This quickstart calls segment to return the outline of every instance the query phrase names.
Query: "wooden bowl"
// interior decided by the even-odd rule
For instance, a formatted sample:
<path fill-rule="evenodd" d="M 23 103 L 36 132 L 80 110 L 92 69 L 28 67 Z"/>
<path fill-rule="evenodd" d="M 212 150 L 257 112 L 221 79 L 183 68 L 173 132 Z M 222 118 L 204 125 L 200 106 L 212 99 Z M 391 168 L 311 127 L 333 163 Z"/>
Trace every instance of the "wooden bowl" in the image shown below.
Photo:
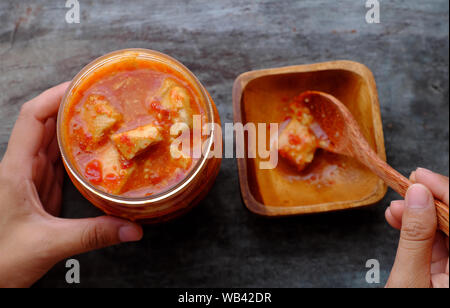
<path fill-rule="evenodd" d="M 351 158 L 318 150 L 312 164 L 304 171 L 300 173 L 293 168 L 280 157 L 277 167 L 271 170 L 263 170 L 258 167 L 262 160 L 258 155 L 254 158 L 238 158 L 238 165 L 240 185 L 243 200 L 248 209 L 257 214 L 267 216 L 277 216 L 294 215 L 341 210 L 369 205 L 380 201 L 386 193 L 387 188 L 383 181 L 357 161 Z M 233 88 L 234 123 L 281 123 L 286 115 L 286 109 L 291 98 L 307 90 L 323 91 L 333 95 L 342 101 L 350 110 L 360 126 L 363 133 L 370 145 L 382 159 L 386 161 L 383 132 L 378 97 L 374 77 L 367 67 L 359 63 L 348 61 L 336 61 L 324 63 L 276 68 L 246 72 L 236 79 Z"/>

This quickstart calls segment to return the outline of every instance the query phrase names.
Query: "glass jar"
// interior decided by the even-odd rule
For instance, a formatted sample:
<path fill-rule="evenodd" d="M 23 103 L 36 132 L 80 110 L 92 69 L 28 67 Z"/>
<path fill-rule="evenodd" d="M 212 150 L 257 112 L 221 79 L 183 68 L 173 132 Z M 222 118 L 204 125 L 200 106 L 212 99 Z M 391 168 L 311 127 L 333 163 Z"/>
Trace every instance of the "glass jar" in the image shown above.
<path fill-rule="evenodd" d="M 220 119 L 215 105 L 210 95 L 194 75 L 186 67 L 176 60 L 164 54 L 155 51 L 143 49 L 127 49 L 113 52 L 96 59 L 81 70 L 75 77 L 68 88 L 59 108 L 57 123 L 57 133 L 59 146 L 63 162 L 66 170 L 73 183 L 86 199 L 107 214 L 143 223 L 155 223 L 169 220 L 186 212 L 198 203 L 209 191 L 219 171 L 221 160 L 217 155 L 210 157 L 214 144 L 214 140 L 222 142 L 220 133 L 216 127 L 212 126 L 201 156 L 196 163 L 182 180 L 167 190 L 147 197 L 135 198 L 113 195 L 99 189 L 88 182 L 70 160 L 67 149 L 65 134 L 62 128 L 67 114 L 68 105 L 79 86 L 89 77 L 104 66 L 109 65 L 132 58 L 147 61 L 154 61 L 168 66 L 182 75 L 195 89 L 203 103 L 206 113 L 207 122 L 220 124 Z"/>

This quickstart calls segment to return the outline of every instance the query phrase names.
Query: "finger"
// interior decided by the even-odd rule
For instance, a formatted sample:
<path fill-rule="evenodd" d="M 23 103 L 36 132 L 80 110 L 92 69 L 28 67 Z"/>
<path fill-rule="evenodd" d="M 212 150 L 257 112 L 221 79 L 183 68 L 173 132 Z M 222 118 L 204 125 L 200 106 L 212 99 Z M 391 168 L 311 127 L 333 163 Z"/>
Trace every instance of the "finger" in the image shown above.
<path fill-rule="evenodd" d="M 50 162 L 55 163 L 60 156 L 60 150 L 58 144 L 58 142 L 56 136 L 55 136 L 49 145 L 47 151 L 47 155 Z"/>
<path fill-rule="evenodd" d="M 56 164 L 55 169 L 55 178 L 52 185 L 52 188 L 48 197 L 48 201 L 46 205 L 44 206 L 47 212 L 53 216 L 57 217 L 60 213 L 61 209 L 62 185 L 63 179 L 63 169 L 62 164 Z"/>
<path fill-rule="evenodd" d="M 52 117 L 51 116 L 45 123 L 45 132 L 43 142 L 42 142 L 40 150 L 44 152 L 47 152 L 47 149 L 50 143 L 53 139 L 55 137 L 56 129 L 56 120 Z"/>
<path fill-rule="evenodd" d="M 443 273 L 445 272 L 448 261 L 448 259 L 442 259 L 432 263 L 431 266 L 431 273 L 432 275 L 436 274 Z"/>
<path fill-rule="evenodd" d="M 39 152 L 38 156 L 34 158 L 33 165 L 32 178 L 35 185 L 37 191 L 40 191 L 41 185 L 44 178 L 45 170 L 47 166 L 47 158 L 44 152 Z"/>
<path fill-rule="evenodd" d="M 47 160 L 46 168 L 45 172 L 45 176 L 42 183 L 41 188 L 39 192 L 39 195 L 43 204 L 44 208 L 46 207 L 49 200 L 51 196 L 50 195 L 50 191 L 51 193 L 54 184 L 55 178 L 55 172 L 53 164 L 51 164 L 51 162 Z"/>
<path fill-rule="evenodd" d="M 405 207 L 405 201 L 403 200 L 395 200 L 397 201 L 393 201 L 390 206 L 391 212 L 393 216 L 396 220 L 400 222 L 400 224 L 401 224 Z"/>
<path fill-rule="evenodd" d="M 431 274 L 435 274 L 446 273 L 448 274 L 448 264 L 449 260 L 448 245 L 448 238 L 442 232 L 437 232 L 435 240 L 433 247 L 432 255 Z"/>
<path fill-rule="evenodd" d="M 449 203 L 449 178 L 433 172 L 427 169 L 422 168 L 418 168 L 415 173 L 416 182 L 424 185 L 430 189 L 434 196 L 448 205 Z"/>
<path fill-rule="evenodd" d="M 33 177 L 32 177 L 38 191 L 40 191 L 40 187 L 42 182 L 42 180 L 45 176 L 45 169 L 47 166 L 47 148 L 51 141 L 55 135 L 56 123 L 54 118 L 49 118 L 45 124 L 45 129 L 44 138 L 41 147 L 37 156 L 34 160 L 33 173 Z"/>
<path fill-rule="evenodd" d="M 60 215 L 61 207 L 62 190 L 60 184 L 55 181 L 52 187 L 51 194 L 49 195 L 48 200 L 45 206 L 44 205 L 46 212 L 55 217 L 57 217 Z"/>
<path fill-rule="evenodd" d="M 394 266 L 389 279 L 388 286 L 393 287 L 429 287 L 431 279 L 430 267 L 432 256 L 432 251 L 437 225 L 436 210 L 431 192 L 424 186 L 420 184 L 414 184 L 408 189 L 405 200 L 405 208 L 402 220 L 401 235 Z"/>
<path fill-rule="evenodd" d="M 434 245 L 433 244 L 432 262 L 437 262 L 444 259 L 447 260 L 449 255 L 447 246 L 448 240 L 448 239 L 443 233 L 439 232 L 436 235 Z"/>
<path fill-rule="evenodd" d="M 62 162 L 60 161 L 62 160 L 57 160 L 59 161 L 56 161 L 54 165 L 55 165 L 56 171 L 56 180 L 58 184 L 62 187 L 63 182 L 64 178 L 64 167 Z"/>
<path fill-rule="evenodd" d="M 437 274 L 433 275 L 431 281 L 433 289 L 434 288 L 449 288 L 449 276 L 445 274 L 441 273 L 442 274 Z"/>
<path fill-rule="evenodd" d="M 57 113 L 59 108 L 60 102 L 67 89 L 69 85 L 69 82 L 65 82 L 52 88 L 45 91 L 41 94 L 27 103 L 30 111 L 33 116 L 39 121 L 44 122 L 50 117 L 55 116 Z"/>
<path fill-rule="evenodd" d="M 52 248 L 59 257 L 61 259 L 86 252 L 126 242 L 139 241 L 143 235 L 142 227 L 134 223 L 122 219 L 106 216 L 102 217 L 72 220 L 70 219 L 58 219 L 52 224 L 51 231 L 58 235 L 53 239 Z"/>
<path fill-rule="evenodd" d="M 416 173 L 414 170 L 410 175 L 409 179 L 412 183 L 416 183 L 417 179 L 416 181 Z"/>
<path fill-rule="evenodd" d="M 402 229 L 401 228 L 401 222 L 396 219 L 394 219 L 396 218 L 392 215 L 391 210 L 389 206 L 386 210 L 385 215 L 385 217 L 390 226 L 398 230 Z"/>
<path fill-rule="evenodd" d="M 44 140 L 45 132 L 45 123 L 50 116 L 55 116 L 59 106 L 62 97 L 69 83 L 65 83 L 46 91 L 34 99 L 24 104 L 21 109 L 19 116 L 14 126 L 5 155 L 16 172 L 23 172 L 26 176 L 31 175 L 29 168 L 33 157 L 37 154 Z"/>

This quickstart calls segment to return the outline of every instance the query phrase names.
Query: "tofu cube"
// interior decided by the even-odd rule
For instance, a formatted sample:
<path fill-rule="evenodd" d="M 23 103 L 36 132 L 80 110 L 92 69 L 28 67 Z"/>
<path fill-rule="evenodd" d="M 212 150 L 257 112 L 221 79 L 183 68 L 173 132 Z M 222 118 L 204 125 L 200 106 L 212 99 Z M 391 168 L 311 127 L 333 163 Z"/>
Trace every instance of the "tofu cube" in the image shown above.
<path fill-rule="evenodd" d="M 81 115 L 87 126 L 88 133 L 92 136 L 93 143 L 100 141 L 106 134 L 117 122 L 121 120 L 121 114 L 116 111 L 114 107 L 112 107 L 108 100 L 104 97 L 100 95 L 90 95 L 87 100 L 84 104 L 82 108 Z"/>
<path fill-rule="evenodd" d="M 130 160 L 147 149 L 151 146 L 159 142 L 163 139 L 159 128 L 153 124 L 149 124 L 144 126 L 141 126 L 135 129 L 120 133 L 114 134 L 111 138 L 117 148 L 120 152 L 126 159 Z"/>
<path fill-rule="evenodd" d="M 177 167 L 183 169 L 181 170 L 186 170 L 190 167 L 192 162 L 192 158 L 186 153 L 185 153 L 176 146 L 171 146 L 170 151 L 171 155 L 171 159 L 174 164 L 176 164 Z"/>
<path fill-rule="evenodd" d="M 298 100 L 297 96 L 290 104 L 289 108 L 290 107 L 293 117 L 295 117 L 300 123 L 301 124 L 305 126 L 309 126 L 313 124 L 314 122 L 314 118 L 311 113 L 308 107 L 305 106 L 304 102 Z"/>
<path fill-rule="evenodd" d="M 301 123 L 295 118 L 292 118 L 284 130 L 280 134 L 278 142 L 278 147 L 279 155 L 291 162 L 300 171 L 306 168 L 307 165 L 312 162 L 316 150 L 318 146 L 318 141 L 314 134 L 310 130 L 308 126 Z"/>
<path fill-rule="evenodd" d="M 172 119 L 175 123 L 179 122 L 186 123 L 192 129 L 192 117 L 191 98 L 187 90 L 171 79 L 165 79 L 159 91 L 158 90 L 158 95 L 161 99 L 161 104 L 163 108 L 170 111 Z"/>
<path fill-rule="evenodd" d="M 124 186 L 136 168 L 136 163 L 123 159 L 120 154 L 117 150 L 112 143 L 109 143 L 100 151 L 98 159 L 101 163 L 102 177 L 102 185 L 109 193 L 114 194 L 120 194 Z"/>

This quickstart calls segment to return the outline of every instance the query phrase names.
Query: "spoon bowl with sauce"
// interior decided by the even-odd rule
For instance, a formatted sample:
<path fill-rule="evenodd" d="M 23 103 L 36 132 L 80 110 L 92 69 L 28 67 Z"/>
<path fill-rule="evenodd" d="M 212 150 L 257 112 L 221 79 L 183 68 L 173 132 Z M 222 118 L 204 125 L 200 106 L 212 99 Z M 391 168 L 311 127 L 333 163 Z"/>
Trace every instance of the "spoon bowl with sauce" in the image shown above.
<path fill-rule="evenodd" d="M 320 126 L 322 133 L 321 139 L 325 133 L 328 142 L 321 143 L 323 148 L 328 151 L 352 157 L 356 159 L 366 166 L 389 185 L 393 189 L 403 197 L 404 197 L 408 189 L 412 184 L 409 180 L 381 159 L 369 145 L 362 133 L 357 122 L 346 106 L 335 97 L 326 93 L 317 91 L 308 91 L 300 94 L 298 101 L 303 101 L 310 111 L 315 121 Z M 448 206 L 439 200 L 435 200 L 435 203 L 437 211 L 439 228 L 448 236 L 449 232 L 449 210 Z"/>

